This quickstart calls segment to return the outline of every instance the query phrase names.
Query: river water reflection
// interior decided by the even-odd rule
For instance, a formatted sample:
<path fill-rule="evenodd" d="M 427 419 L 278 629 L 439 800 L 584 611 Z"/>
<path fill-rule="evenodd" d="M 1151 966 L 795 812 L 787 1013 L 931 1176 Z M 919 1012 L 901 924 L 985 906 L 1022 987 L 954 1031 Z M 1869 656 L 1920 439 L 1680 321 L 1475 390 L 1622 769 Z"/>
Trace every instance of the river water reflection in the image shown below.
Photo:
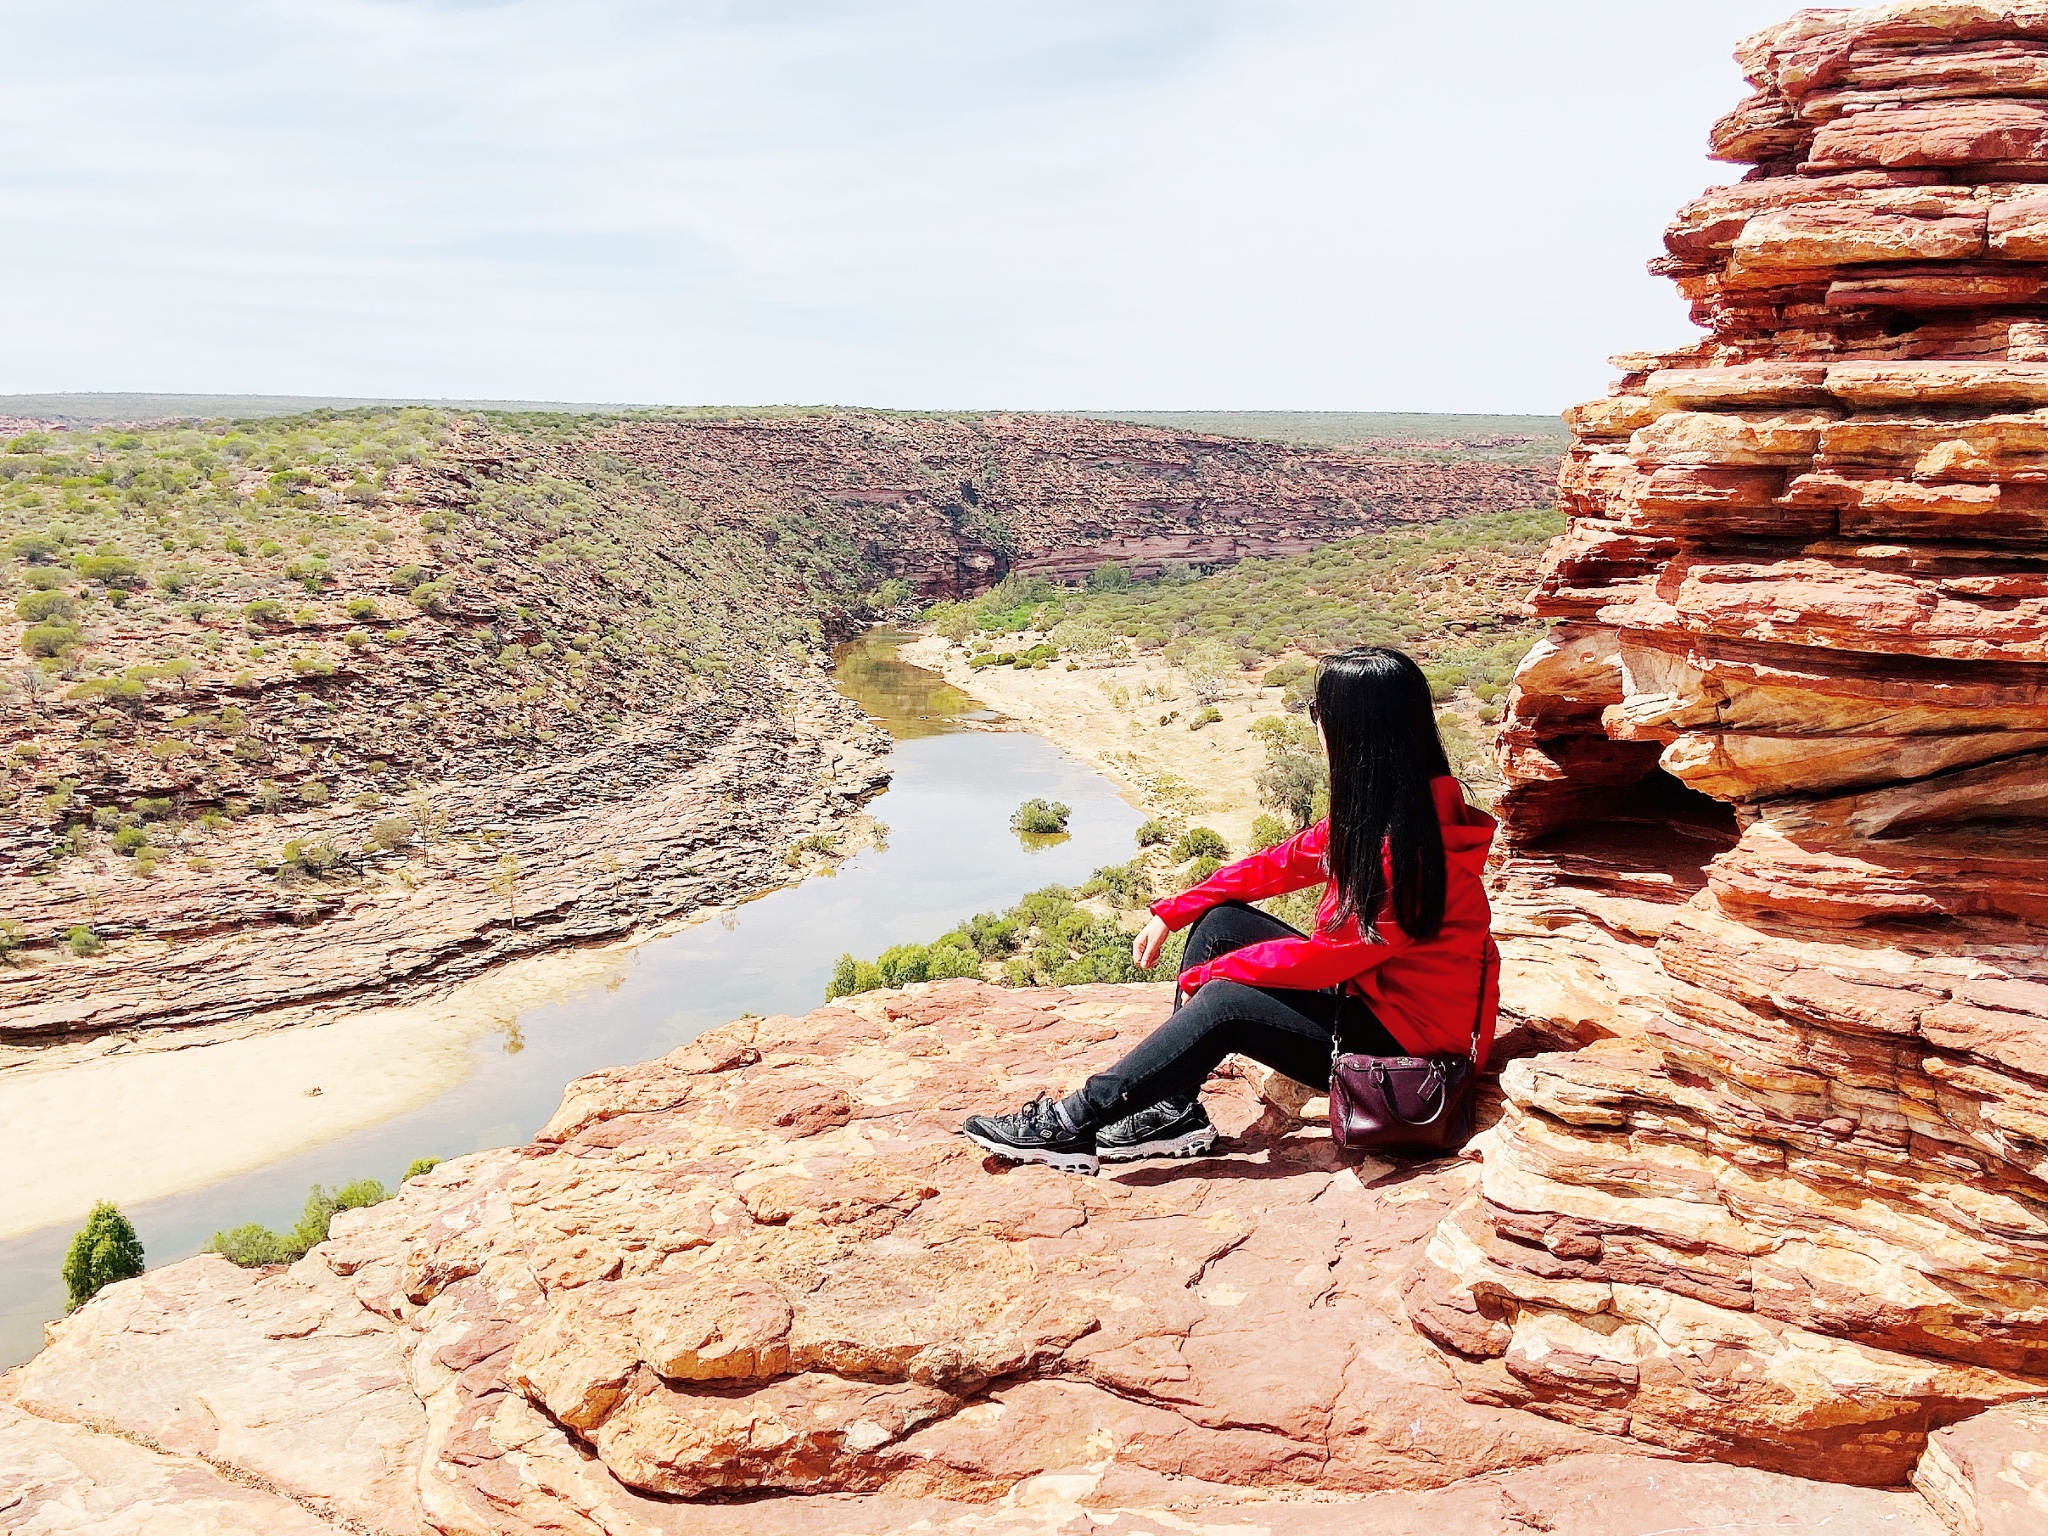
<path fill-rule="evenodd" d="M 818 1006 L 838 954 L 870 957 L 889 945 L 934 938 L 966 914 L 1003 907 L 1046 883 L 1077 883 L 1098 865 L 1127 859 L 1140 816 L 1105 778 L 1035 735 L 969 729 L 978 705 L 934 674 L 896 659 L 900 634 L 878 629 L 840 649 L 836 677 L 842 690 L 888 726 L 896 740 L 891 787 L 869 807 L 889 828 L 886 845 L 848 859 L 837 875 L 782 889 L 706 923 L 633 950 L 616 982 L 522 1014 L 510 1031 L 479 1041 L 466 1079 L 424 1107 L 272 1165 L 190 1193 L 129 1208 L 153 1266 L 197 1253 L 215 1230 L 254 1220 L 282 1229 L 294 1223 L 309 1186 L 374 1176 L 391 1186 L 412 1158 L 445 1157 L 528 1139 L 552 1113 L 568 1080 L 598 1068 L 658 1056 L 741 1014 L 802 1013 Z M 42 1322 L 62 1312 L 61 1258 L 71 1227 L 0 1243 L 0 1369 L 40 1348 Z M 1071 805 L 1070 837 L 1028 848 L 1006 825 L 1019 802 L 1036 795 Z"/>

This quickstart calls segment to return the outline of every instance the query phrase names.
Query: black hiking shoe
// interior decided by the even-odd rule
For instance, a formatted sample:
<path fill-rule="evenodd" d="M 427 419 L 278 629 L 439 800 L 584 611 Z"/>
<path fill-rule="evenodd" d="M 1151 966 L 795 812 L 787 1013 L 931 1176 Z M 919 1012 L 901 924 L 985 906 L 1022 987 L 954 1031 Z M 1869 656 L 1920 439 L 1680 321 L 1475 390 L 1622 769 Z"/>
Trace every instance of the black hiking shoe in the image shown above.
<path fill-rule="evenodd" d="M 966 1120 L 962 1132 L 980 1147 L 1011 1162 L 1044 1164 L 1058 1169 L 1090 1175 L 1098 1173 L 1097 1140 L 1092 1128 L 1071 1129 L 1057 1111 L 1055 1099 L 1041 1096 L 1011 1115 L 992 1116 L 977 1115 Z"/>
<path fill-rule="evenodd" d="M 1096 1135 L 1097 1150 L 1101 1161 L 1117 1162 L 1156 1157 L 1182 1158 L 1202 1155 L 1214 1145 L 1219 1136 L 1199 1098 L 1173 1098 L 1165 1100 L 1102 1128 Z"/>

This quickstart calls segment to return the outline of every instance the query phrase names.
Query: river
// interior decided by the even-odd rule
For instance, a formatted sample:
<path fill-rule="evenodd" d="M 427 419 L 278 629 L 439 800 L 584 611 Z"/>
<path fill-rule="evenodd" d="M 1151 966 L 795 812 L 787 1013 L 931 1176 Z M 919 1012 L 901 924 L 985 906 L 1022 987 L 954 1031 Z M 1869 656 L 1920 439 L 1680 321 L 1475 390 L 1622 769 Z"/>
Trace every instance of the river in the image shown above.
<path fill-rule="evenodd" d="M 289 1229 L 314 1182 L 333 1186 L 368 1175 L 394 1187 L 406 1164 L 423 1154 L 445 1158 L 529 1139 L 553 1111 L 567 1082 L 601 1067 L 654 1058 L 741 1014 L 804 1013 L 820 1005 L 835 960 L 844 951 L 866 959 L 894 943 L 930 940 L 970 913 L 1002 908 L 1043 885 L 1077 883 L 1100 865 L 1128 859 L 1141 818 L 1108 780 L 1036 735 L 972 728 L 985 711 L 939 677 L 895 657 L 903 634 L 882 628 L 839 648 L 835 675 L 839 689 L 886 725 L 895 739 L 890 787 L 868 807 L 889 828 L 885 845 L 853 856 L 834 875 L 775 890 L 718 918 L 633 949 L 618 980 L 522 1014 L 511 1027 L 477 1042 L 468 1076 L 428 1105 L 262 1168 L 127 1210 L 153 1266 L 201 1252 L 214 1231 L 254 1220 Z M 60 1264 L 75 1223 L 0 1243 L 0 1369 L 19 1363 L 40 1348 L 42 1323 L 64 1309 Z M 1021 838 L 1007 829 L 1017 804 L 1036 795 L 1071 806 L 1070 836 L 1053 842 Z"/>

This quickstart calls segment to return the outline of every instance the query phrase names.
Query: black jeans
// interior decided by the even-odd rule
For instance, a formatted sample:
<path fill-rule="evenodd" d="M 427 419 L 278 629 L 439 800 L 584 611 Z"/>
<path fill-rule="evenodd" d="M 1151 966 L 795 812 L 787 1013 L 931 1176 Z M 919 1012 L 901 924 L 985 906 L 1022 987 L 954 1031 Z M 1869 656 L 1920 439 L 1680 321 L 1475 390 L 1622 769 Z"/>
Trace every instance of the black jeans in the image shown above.
<path fill-rule="evenodd" d="M 1114 1067 L 1090 1078 L 1077 1095 L 1099 1125 L 1172 1097 L 1194 1097 L 1209 1074 L 1228 1054 L 1243 1054 L 1313 1088 L 1329 1087 L 1334 1033 L 1341 1021 L 1346 1049 L 1377 1054 L 1405 1054 L 1361 999 L 1333 992 L 1256 987 L 1223 979 L 1208 981 L 1158 1029 Z M 1288 925 L 1242 902 L 1228 902 L 1205 911 L 1190 931 L 1182 964 L 1186 969 L 1247 945 L 1302 934 Z"/>

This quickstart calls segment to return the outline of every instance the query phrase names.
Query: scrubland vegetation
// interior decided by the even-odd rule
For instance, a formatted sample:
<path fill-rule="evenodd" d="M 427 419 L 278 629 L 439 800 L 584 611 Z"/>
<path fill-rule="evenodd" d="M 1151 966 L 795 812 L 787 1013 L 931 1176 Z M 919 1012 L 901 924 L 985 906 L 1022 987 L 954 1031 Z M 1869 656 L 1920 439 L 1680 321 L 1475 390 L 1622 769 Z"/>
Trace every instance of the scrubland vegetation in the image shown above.
<path fill-rule="evenodd" d="M 903 598 L 847 536 L 691 505 L 655 475 L 601 449 L 589 417 L 461 415 L 400 408 L 130 430 L 22 434 L 0 444 L 0 596 L 15 623 L 12 663 L 0 659 L 0 790 L 22 830 L 9 852 L 30 872 L 63 866 L 92 883 L 184 870 L 260 878 L 290 888 L 359 875 L 434 846 L 437 814 L 424 790 L 439 780 L 604 740 L 637 714 L 744 698 L 749 708 L 779 708 L 778 659 L 814 656 L 827 635 Z M 15 933 L 8 951 L 44 944 L 87 955 L 100 940 L 83 924 L 66 931 Z M 331 811 L 350 832 L 262 835 L 265 818 Z M 359 813 L 383 811 L 366 832 Z"/>

